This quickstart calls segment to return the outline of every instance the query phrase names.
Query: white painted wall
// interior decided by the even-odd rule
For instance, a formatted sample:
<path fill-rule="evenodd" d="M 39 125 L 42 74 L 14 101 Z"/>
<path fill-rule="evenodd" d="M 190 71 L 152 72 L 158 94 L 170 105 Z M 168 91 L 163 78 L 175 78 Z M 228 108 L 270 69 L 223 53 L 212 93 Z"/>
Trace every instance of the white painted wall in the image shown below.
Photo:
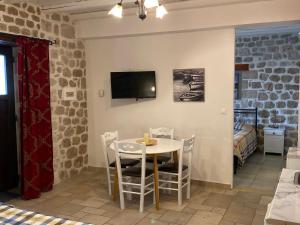
<path fill-rule="evenodd" d="M 87 66 L 87 72 L 89 127 L 89 165 L 94 166 L 104 166 L 103 159 L 103 153 L 100 147 L 100 134 L 108 130 L 119 130 L 121 138 L 140 137 L 151 127 L 167 126 L 175 128 L 176 136 L 182 138 L 196 134 L 197 138 L 193 160 L 193 179 L 229 184 L 232 182 L 233 110 L 233 85 L 234 63 L 234 28 L 216 30 L 192 32 L 173 34 L 165 34 L 146 36 L 91 40 L 86 40 Z M 112 100 L 110 92 L 110 71 L 127 71 L 130 70 L 155 70 L 157 82 L 157 99 L 147 100 L 137 102 L 133 100 Z M 186 68 L 200 68 L 206 69 L 206 94 L 204 103 L 174 103 L 173 98 L 173 92 L 172 70 Z M 105 98 L 98 97 L 98 89 L 105 89 Z M 220 114 L 223 108 L 227 110 L 226 115 Z"/>
<path fill-rule="evenodd" d="M 250 25 L 262 25 L 270 23 L 282 23 L 300 21 L 300 0 L 263 0 L 259 2 L 248 2 L 236 4 L 211 7 L 185 9 L 172 11 L 162 20 L 155 19 L 152 14 L 143 23 L 134 15 L 125 16 L 122 20 L 109 17 L 103 18 L 103 14 L 94 13 L 74 16 L 78 19 L 76 33 L 77 37 L 86 39 L 89 130 L 89 162 L 91 166 L 103 166 L 103 155 L 100 145 L 99 135 L 107 130 L 118 129 L 122 138 L 136 137 L 140 136 L 150 127 L 164 126 L 175 127 L 177 137 L 191 136 L 194 132 L 197 136 L 197 140 L 193 164 L 193 178 L 206 181 L 232 184 L 233 124 L 233 81 L 234 59 L 234 27 L 238 27 Z M 111 71 L 125 71 L 128 70 L 157 70 L 157 99 L 139 102 L 132 100 L 122 100 L 112 101 L 110 95 L 110 84 L 109 75 Z M 203 66 L 206 70 L 206 98 L 205 103 L 174 103 L 172 96 L 172 70 L 177 68 L 196 68 Z M 100 98 L 96 95 L 99 89 L 105 89 L 105 98 Z M 220 114 L 223 108 L 227 110 L 227 115 Z"/>

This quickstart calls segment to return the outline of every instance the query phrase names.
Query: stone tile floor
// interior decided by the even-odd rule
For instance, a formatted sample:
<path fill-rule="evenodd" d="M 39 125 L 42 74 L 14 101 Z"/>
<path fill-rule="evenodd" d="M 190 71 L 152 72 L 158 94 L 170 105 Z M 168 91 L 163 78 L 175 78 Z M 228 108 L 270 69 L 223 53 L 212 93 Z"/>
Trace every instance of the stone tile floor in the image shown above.
<path fill-rule="evenodd" d="M 177 204 L 177 199 L 176 194 L 161 193 L 161 210 L 156 210 L 153 204 L 152 196 L 147 197 L 145 204 L 145 209 L 144 213 L 138 213 L 138 197 L 131 200 L 126 200 L 126 210 L 120 210 L 119 206 L 119 202 L 113 202 L 107 192 L 106 177 L 105 170 L 92 168 L 85 171 L 78 176 L 63 182 L 55 186 L 53 191 L 43 194 L 41 198 L 29 201 L 25 201 L 18 199 L 12 200 L 8 203 L 20 208 L 37 211 L 49 215 L 53 215 L 74 220 L 95 224 L 114 225 L 152 225 L 150 224 L 162 225 L 263 225 L 264 216 L 267 208 L 267 204 L 271 201 L 274 190 L 268 187 L 266 190 L 264 179 L 269 181 L 273 178 L 271 183 L 275 185 L 276 176 L 274 171 L 279 172 L 278 164 L 271 157 L 264 161 L 260 161 L 259 168 L 255 167 L 258 155 L 248 161 L 253 165 L 245 167 L 245 171 L 239 170 L 238 177 L 244 178 L 253 177 L 250 169 L 253 168 L 257 173 L 256 177 L 252 182 L 254 188 L 244 189 L 239 187 L 232 190 L 214 186 L 205 186 L 195 183 L 192 184 L 192 196 L 190 201 L 185 199 L 181 208 Z M 262 190 L 259 185 L 262 181 Z M 270 177 L 269 173 L 275 175 Z"/>
<path fill-rule="evenodd" d="M 257 190 L 267 192 L 274 192 L 276 188 L 281 171 L 284 166 L 285 168 L 285 160 L 279 155 L 265 155 L 259 152 L 256 152 L 247 159 L 245 164 L 243 168 L 239 169 L 237 173 L 234 177 L 234 185 L 235 189 L 240 190 L 249 190 L 253 191 Z"/>

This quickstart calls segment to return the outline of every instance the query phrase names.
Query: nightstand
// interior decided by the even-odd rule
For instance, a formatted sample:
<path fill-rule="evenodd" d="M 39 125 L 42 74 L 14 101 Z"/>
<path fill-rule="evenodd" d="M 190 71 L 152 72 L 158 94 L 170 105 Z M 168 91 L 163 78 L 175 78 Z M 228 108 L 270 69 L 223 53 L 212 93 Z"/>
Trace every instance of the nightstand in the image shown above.
<path fill-rule="evenodd" d="M 269 153 L 275 153 L 283 155 L 284 151 L 284 139 L 285 129 L 279 128 L 264 127 L 264 154 Z"/>

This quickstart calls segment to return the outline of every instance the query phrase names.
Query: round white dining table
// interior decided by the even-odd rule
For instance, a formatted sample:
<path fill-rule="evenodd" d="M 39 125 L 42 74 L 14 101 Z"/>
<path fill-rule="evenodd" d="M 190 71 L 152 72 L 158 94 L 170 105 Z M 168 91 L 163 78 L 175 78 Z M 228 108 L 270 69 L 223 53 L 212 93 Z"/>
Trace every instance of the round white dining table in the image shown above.
<path fill-rule="evenodd" d="M 154 179 L 156 203 L 156 209 L 159 209 L 159 201 L 158 174 L 158 170 L 157 157 L 159 154 L 168 153 L 173 153 L 173 159 L 175 163 L 178 163 L 178 158 L 177 151 L 181 149 L 183 143 L 179 140 L 160 138 L 154 138 L 157 140 L 157 144 L 152 146 L 146 146 L 146 154 L 149 155 L 153 156 L 153 167 Z M 118 192 L 118 186 L 117 169 L 115 169 L 114 184 L 114 188 L 113 199 L 116 200 L 116 196 Z M 136 143 L 137 140 L 142 138 L 135 138 L 131 139 L 127 139 L 121 140 L 119 141 L 122 142 Z M 110 146 L 110 147 L 114 151 L 115 147 L 113 142 Z"/>

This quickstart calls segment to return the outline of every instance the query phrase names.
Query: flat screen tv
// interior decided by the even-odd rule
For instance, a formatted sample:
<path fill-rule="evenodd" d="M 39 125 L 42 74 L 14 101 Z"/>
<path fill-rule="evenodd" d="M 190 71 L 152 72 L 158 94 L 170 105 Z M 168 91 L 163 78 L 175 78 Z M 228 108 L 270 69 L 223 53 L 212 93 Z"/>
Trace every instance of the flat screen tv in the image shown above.
<path fill-rule="evenodd" d="M 155 71 L 140 71 L 136 72 L 111 72 L 111 85 L 112 99 L 135 98 L 135 99 L 144 98 L 156 98 L 156 86 Z"/>

